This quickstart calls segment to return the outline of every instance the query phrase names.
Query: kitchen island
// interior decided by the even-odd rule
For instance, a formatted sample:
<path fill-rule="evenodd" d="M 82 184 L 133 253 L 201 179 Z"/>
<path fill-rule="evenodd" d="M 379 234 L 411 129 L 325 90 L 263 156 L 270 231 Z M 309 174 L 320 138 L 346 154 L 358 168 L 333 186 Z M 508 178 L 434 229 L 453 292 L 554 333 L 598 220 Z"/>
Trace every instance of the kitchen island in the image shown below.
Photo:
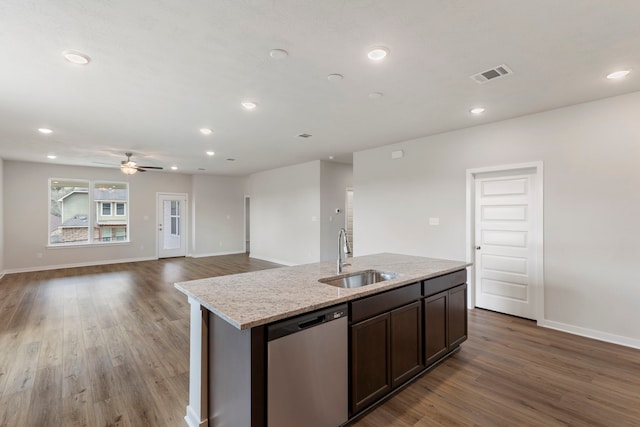
<path fill-rule="evenodd" d="M 212 425 L 263 426 L 267 425 L 267 352 L 268 328 L 276 322 L 314 311 L 346 303 L 349 310 L 349 420 L 453 352 L 466 337 L 466 268 L 469 264 L 463 262 L 385 253 L 352 258 L 342 275 L 367 270 L 375 270 L 396 273 L 398 277 L 356 288 L 339 288 L 318 281 L 336 276 L 335 262 L 327 262 L 289 267 L 176 283 L 176 288 L 187 295 L 191 306 L 189 407 L 185 419 L 190 426 Z M 366 353 L 377 355 L 384 370 L 381 387 L 365 375 L 372 362 Z M 414 338 L 409 356 L 416 360 L 413 367 L 407 357 L 393 354 L 394 342 L 404 340 L 398 347 L 407 348 L 406 340 L 413 333 Z M 365 364 L 358 365 L 358 357 L 367 359 Z"/>

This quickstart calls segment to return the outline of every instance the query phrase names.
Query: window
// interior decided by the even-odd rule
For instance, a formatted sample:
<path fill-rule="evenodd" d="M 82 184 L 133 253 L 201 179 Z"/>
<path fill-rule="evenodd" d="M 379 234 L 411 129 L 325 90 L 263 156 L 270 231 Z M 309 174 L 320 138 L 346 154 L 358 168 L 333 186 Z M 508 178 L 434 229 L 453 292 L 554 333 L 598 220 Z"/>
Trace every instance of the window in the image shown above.
<path fill-rule="evenodd" d="M 49 186 L 50 192 L 49 227 L 48 244 L 58 246 L 129 241 L 128 225 L 129 220 L 127 207 L 129 200 L 128 183 L 94 182 L 85 180 L 49 179 Z"/>
<path fill-rule="evenodd" d="M 170 219 L 171 235 L 178 236 L 180 235 L 179 224 L 180 216 L 179 205 L 179 201 L 174 200 L 170 202 L 171 204 Z"/>

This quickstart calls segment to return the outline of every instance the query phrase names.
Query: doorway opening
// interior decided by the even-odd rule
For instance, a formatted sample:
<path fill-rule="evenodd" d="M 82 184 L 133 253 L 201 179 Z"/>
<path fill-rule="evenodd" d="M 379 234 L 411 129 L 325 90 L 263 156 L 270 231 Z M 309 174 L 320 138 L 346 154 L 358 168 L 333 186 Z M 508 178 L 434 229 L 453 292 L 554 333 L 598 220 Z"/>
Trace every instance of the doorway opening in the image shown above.
<path fill-rule="evenodd" d="M 244 230 L 245 240 L 245 252 L 248 256 L 250 253 L 250 196 L 245 194 L 244 198 L 245 204 L 244 202 L 245 224 Z"/>
<path fill-rule="evenodd" d="M 354 193 L 353 188 L 346 188 L 345 212 L 346 210 L 345 218 L 345 222 L 346 238 L 348 242 L 350 250 L 348 257 L 353 257 L 354 255 L 353 225 L 353 197 Z"/>
<path fill-rule="evenodd" d="M 469 307 L 478 307 L 539 321 L 544 320 L 543 249 L 543 162 L 525 163 L 467 170 L 467 217 L 466 226 L 467 248 L 467 261 L 473 263 L 469 277 Z"/>

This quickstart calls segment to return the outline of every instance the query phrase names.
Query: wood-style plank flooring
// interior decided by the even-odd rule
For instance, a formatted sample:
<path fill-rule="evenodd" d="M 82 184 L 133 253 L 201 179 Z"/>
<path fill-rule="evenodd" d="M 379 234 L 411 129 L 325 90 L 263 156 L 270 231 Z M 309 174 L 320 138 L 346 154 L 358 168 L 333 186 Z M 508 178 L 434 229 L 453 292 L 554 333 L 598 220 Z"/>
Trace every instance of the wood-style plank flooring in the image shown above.
<path fill-rule="evenodd" d="M 197 259 L 185 258 L 8 275 L 0 280 L 0 426 L 186 426 L 183 419 L 188 398 L 188 370 L 189 308 L 185 296 L 172 287 L 173 282 L 269 268 L 276 265 L 239 255 Z M 471 310 L 469 314 L 469 337 L 459 352 L 356 423 L 357 427 L 478 425 L 482 426 L 567 425 L 640 426 L 640 351 L 537 327 L 534 322 L 481 310 Z"/>

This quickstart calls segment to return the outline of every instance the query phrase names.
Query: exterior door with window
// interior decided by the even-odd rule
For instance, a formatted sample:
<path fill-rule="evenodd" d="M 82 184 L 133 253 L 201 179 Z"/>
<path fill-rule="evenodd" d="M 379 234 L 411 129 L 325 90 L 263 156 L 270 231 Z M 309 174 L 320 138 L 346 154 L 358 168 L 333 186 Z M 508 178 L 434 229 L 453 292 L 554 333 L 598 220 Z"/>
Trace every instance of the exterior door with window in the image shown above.
<path fill-rule="evenodd" d="M 183 194 L 158 194 L 158 257 L 161 258 L 186 256 L 186 209 L 187 197 Z"/>

